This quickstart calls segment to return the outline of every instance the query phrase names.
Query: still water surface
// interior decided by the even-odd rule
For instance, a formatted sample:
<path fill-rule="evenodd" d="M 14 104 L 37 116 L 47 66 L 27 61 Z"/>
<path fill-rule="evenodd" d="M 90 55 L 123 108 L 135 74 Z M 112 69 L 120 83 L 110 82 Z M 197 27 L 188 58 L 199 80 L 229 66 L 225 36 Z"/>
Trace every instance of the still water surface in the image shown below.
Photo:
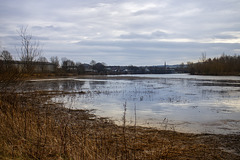
<path fill-rule="evenodd" d="M 94 77 L 86 79 L 82 78 L 58 79 L 35 81 L 30 81 L 27 87 L 44 90 L 83 91 L 87 94 L 77 94 L 73 96 L 65 96 L 53 98 L 56 101 L 61 101 L 66 103 L 67 107 L 76 108 L 96 109 L 96 114 L 100 116 L 109 117 L 118 124 L 122 124 L 122 119 L 124 108 L 123 106 L 126 102 L 128 125 L 134 125 L 135 121 L 135 107 L 136 113 L 137 125 L 174 130 L 182 132 L 201 133 L 213 133 L 217 134 L 240 133 L 240 77 L 234 76 L 195 76 L 184 74 L 166 74 L 164 75 L 130 75 L 108 76 L 103 79 Z"/>

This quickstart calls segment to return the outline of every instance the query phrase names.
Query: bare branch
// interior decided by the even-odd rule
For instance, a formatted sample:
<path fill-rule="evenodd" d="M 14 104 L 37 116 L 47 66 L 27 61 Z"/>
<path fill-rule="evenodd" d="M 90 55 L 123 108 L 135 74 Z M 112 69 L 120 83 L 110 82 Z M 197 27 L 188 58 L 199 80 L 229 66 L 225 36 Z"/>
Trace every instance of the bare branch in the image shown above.
<path fill-rule="evenodd" d="M 27 31 L 27 27 L 24 28 L 22 27 L 19 32 L 18 32 L 21 39 L 20 57 L 20 60 L 24 62 L 32 62 L 37 60 L 37 56 L 38 57 L 40 56 L 42 51 L 39 46 L 39 41 L 35 40 L 33 40 L 32 35 L 28 34 Z"/>
<path fill-rule="evenodd" d="M 21 45 L 20 49 L 17 50 L 19 54 L 20 58 L 20 59 L 25 65 L 24 69 L 25 68 L 28 72 L 30 68 L 32 71 L 32 62 L 38 61 L 37 60 L 39 56 L 40 58 L 42 51 L 39 46 L 39 41 L 33 39 L 32 35 L 27 33 L 27 27 L 22 27 L 18 32 L 19 35 L 21 39 Z"/>

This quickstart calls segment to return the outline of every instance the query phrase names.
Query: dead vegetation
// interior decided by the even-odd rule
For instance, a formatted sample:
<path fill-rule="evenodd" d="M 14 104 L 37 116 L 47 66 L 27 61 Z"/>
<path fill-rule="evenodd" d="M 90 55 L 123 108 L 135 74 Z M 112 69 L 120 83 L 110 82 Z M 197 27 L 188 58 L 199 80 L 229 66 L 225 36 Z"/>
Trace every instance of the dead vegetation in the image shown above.
<path fill-rule="evenodd" d="M 64 108 L 63 104 L 55 104 L 50 100 L 51 94 L 44 94 L 41 92 L 36 92 L 20 94 L 21 93 L 1 92 L 0 101 L 0 159 L 79 159 L 83 160 L 100 159 L 175 159 L 239 159 L 240 135 L 221 135 L 189 134 L 178 133 L 173 131 L 159 130 L 134 126 L 116 126 L 110 119 L 96 117 L 90 110 L 73 110 Z"/>

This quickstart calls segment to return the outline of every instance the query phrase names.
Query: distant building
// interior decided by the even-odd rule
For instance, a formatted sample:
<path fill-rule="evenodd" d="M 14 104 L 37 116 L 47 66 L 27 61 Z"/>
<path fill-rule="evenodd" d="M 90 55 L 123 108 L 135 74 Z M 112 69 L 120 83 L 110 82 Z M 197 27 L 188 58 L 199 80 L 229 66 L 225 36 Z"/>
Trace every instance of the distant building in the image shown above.
<path fill-rule="evenodd" d="M 33 72 L 40 73 L 44 73 L 55 72 L 57 67 L 55 64 L 47 62 L 30 62 L 14 61 L 6 61 L 0 60 L 1 66 L 1 67 L 5 68 L 11 66 L 12 66 L 19 70 L 20 71 L 25 71 L 25 70 L 28 65 L 29 68 L 30 66 L 33 71 Z"/>
<path fill-rule="evenodd" d="M 84 69 L 85 67 L 85 72 L 88 73 L 96 72 L 97 71 L 93 70 L 91 65 L 85 63 L 84 65 L 83 63 Z"/>
<path fill-rule="evenodd" d="M 34 71 L 37 72 L 55 72 L 57 67 L 56 64 L 51 63 L 47 62 L 34 62 L 33 66 L 34 64 Z"/>

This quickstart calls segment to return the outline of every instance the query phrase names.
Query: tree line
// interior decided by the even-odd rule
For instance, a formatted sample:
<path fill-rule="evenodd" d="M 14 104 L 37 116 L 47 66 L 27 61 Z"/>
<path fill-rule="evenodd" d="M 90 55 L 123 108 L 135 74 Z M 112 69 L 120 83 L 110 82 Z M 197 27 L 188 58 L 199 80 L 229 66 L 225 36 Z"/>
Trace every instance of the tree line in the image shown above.
<path fill-rule="evenodd" d="M 240 75 L 240 56 L 238 55 L 231 56 L 229 55 L 222 54 L 219 58 L 215 58 L 211 59 L 212 58 L 206 59 L 206 55 L 203 54 L 202 59 L 200 62 L 196 63 L 188 63 L 189 73 L 195 75 L 199 74 L 200 75 Z"/>
<path fill-rule="evenodd" d="M 121 74 L 125 73 L 138 74 L 151 74 L 174 73 L 184 73 L 189 72 L 190 74 L 211 75 L 240 75 L 240 56 L 235 55 L 231 56 L 223 54 L 220 58 L 206 59 L 206 53 L 203 53 L 201 60 L 197 63 L 188 62 L 187 69 L 183 63 L 176 68 L 172 69 L 165 66 L 155 66 L 143 67 L 129 66 L 125 67 L 117 66 L 108 66 L 108 71 L 104 62 L 100 63 L 93 60 L 88 64 L 83 64 L 80 62 L 75 62 L 65 57 L 61 59 L 61 65 L 60 63 L 60 59 L 56 56 L 51 57 L 49 62 L 46 57 L 42 56 L 42 50 L 40 46 L 38 41 L 34 40 L 32 35 L 28 34 L 27 28 L 21 28 L 18 32 L 21 40 L 21 44 L 19 48 L 17 48 L 17 52 L 19 56 L 19 61 L 14 60 L 12 54 L 6 50 L 3 50 L 0 54 L 0 74 L 12 72 L 15 76 L 19 71 L 19 67 L 20 66 L 16 67 L 16 62 L 21 65 L 21 72 L 29 74 L 36 72 L 35 68 L 36 64 L 41 67 L 40 72 L 46 71 L 44 72 L 51 71 L 43 68 L 50 64 L 54 66 L 54 69 L 50 72 L 58 73 L 62 73 L 85 74 L 86 72 L 89 74 Z"/>
<path fill-rule="evenodd" d="M 52 56 L 49 62 L 46 57 L 42 56 L 42 50 L 40 46 L 39 41 L 35 40 L 32 35 L 27 33 L 27 27 L 22 27 L 22 28 L 18 30 L 18 32 L 20 39 L 20 47 L 16 49 L 17 52 L 19 56 L 19 60 L 14 60 L 13 57 L 10 52 L 6 50 L 2 50 L 0 53 L 0 74 L 3 75 L 3 74 L 11 72 L 15 74 L 18 72 L 29 74 L 39 72 L 43 73 L 44 72 L 65 73 L 84 74 L 86 71 L 101 74 L 105 72 L 105 68 L 106 64 L 104 63 L 97 62 L 93 60 L 90 63 L 90 65 L 86 64 L 83 64 L 79 62 L 75 62 L 65 57 L 61 59 L 61 65 L 60 63 L 60 59 L 56 56 Z M 55 67 L 50 69 L 52 70 L 47 69 L 43 69 L 47 67 L 47 65 L 49 66 L 50 65 Z M 38 71 L 36 71 L 36 66 L 38 66 Z"/>
<path fill-rule="evenodd" d="M 65 57 L 61 58 L 61 59 L 57 56 L 51 56 L 49 60 L 45 57 L 39 54 L 39 55 L 26 56 L 24 51 L 24 55 L 20 55 L 20 60 L 15 60 L 10 52 L 6 50 L 3 50 L 0 54 L 0 74 L 6 72 L 13 72 L 13 70 L 20 72 L 29 74 L 36 73 L 37 73 L 36 66 L 40 66 L 41 70 L 38 73 L 41 72 L 41 73 L 48 72 L 59 74 L 68 73 L 80 74 L 84 74 L 87 72 L 90 74 L 106 74 L 106 65 L 104 62 L 100 63 L 93 60 L 88 64 L 83 64 L 80 62 L 75 62 L 72 60 Z M 45 69 L 46 65 L 50 65 L 54 66 L 54 71 L 52 71 Z M 17 64 L 21 64 L 22 66 L 21 67 L 17 66 Z"/>

